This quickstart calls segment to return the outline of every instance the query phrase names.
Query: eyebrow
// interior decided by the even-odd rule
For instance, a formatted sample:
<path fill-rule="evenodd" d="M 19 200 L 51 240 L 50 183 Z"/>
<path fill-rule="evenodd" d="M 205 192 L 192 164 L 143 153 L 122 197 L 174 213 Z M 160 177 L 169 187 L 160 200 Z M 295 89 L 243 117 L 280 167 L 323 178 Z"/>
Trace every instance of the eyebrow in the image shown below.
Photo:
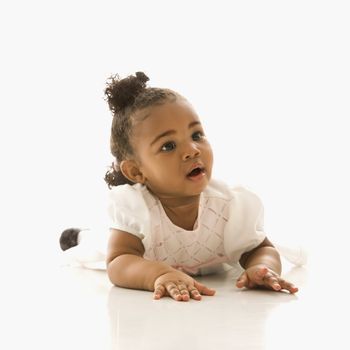
<path fill-rule="evenodd" d="M 166 136 L 172 135 L 176 133 L 176 131 L 174 130 L 168 130 L 164 132 L 155 137 L 155 139 L 151 142 L 151 146 L 155 143 L 160 139 Z M 189 129 L 197 125 L 201 125 L 202 124 L 198 121 L 193 121 L 188 125 L 188 129 Z"/>

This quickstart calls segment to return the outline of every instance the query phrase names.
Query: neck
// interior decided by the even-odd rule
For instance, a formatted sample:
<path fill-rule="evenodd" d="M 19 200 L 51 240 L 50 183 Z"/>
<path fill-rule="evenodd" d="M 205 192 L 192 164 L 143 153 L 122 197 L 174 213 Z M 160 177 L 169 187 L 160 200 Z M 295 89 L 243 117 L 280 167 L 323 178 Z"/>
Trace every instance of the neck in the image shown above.
<path fill-rule="evenodd" d="M 198 215 L 198 211 L 200 198 L 200 194 L 195 196 L 180 198 L 166 198 L 158 197 L 163 207 L 165 212 L 169 218 L 175 225 L 185 229 L 186 230 L 192 230 Z"/>
<path fill-rule="evenodd" d="M 197 196 L 181 197 L 168 197 L 158 196 L 158 198 L 164 207 L 166 207 L 173 210 L 181 209 L 185 209 L 194 206 L 194 207 L 199 205 L 200 195 L 195 195 Z"/>

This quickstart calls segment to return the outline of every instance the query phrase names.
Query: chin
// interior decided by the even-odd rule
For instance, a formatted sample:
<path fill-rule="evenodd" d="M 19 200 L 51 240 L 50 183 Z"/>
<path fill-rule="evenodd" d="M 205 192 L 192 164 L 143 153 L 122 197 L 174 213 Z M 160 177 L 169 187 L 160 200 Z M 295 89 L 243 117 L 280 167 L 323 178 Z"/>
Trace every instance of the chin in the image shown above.
<path fill-rule="evenodd" d="M 191 183 L 189 187 L 188 185 L 188 192 L 194 193 L 192 194 L 194 195 L 198 195 L 205 190 L 205 189 L 208 185 L 209 184 L 209 180 L 205 180 L 197 183 Z"/>

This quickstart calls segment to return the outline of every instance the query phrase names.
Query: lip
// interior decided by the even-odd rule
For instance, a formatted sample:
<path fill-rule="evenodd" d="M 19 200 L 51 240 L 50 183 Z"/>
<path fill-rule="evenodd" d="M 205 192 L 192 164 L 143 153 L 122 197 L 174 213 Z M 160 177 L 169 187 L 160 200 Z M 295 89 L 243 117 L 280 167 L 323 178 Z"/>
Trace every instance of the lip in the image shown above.
<path fill-rule="evenodd" d="M 186 177 L 188 177 L 188 176 L 194 169 L 199 168 L 202 170 L 202 173 L 205 173 L 205 169 L 203 164 L 199 163 L 195 163 L 195 165 L 194 163 L 188 171 L 187 170 Z"/>
<path fill-rule="evenodd" d="M 196 183 L 199 182 L 201 182 L 203 178 L 205 178 L 207 174 L 206 175 L 206 170 L 202 163 L 196 163 L 194 164 L 193 164 L 189 170 L 189 171 L 186 176 L 186 179 Z M 198 174 L 193 176 L 189 176 L 190 173 L 195 169 L 197 169 L 198 167 L 201 171 Z"/>

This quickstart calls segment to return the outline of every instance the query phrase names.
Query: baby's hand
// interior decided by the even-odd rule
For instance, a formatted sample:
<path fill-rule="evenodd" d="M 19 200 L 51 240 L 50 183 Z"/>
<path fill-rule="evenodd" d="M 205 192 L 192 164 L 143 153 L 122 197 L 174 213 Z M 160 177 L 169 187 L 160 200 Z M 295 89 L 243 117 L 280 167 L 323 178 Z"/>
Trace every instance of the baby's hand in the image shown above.
<path fill-rule="evenodd" d="M 299 290 L 293 284 L 283 279 L 276 273 L 272 270 L 264 266 L 260 265 L 256 265 L 250 267 L 245 270 L 237 280 L 236 285 L 239 289 L 244 287 L 249 288 L 255 288 L 262 287 L 276 291 L 286 290 L 291 293 L 295 293 Z"/>
<path fill-rule="evenodd" d="M 167 295 L 168 295 L 177 301 L 189 301 L 190 297 L 196 300 L 201 300 L 201 295 L 205 295 L 212 296 L 215 294 L 215 290 L 211 289 L 200 283 L 196 281 L 188 275 L 180 271 L 174 271 L 162 275 L 157 278 L 154 284 L 154 299 L 159 299 Z"/>

